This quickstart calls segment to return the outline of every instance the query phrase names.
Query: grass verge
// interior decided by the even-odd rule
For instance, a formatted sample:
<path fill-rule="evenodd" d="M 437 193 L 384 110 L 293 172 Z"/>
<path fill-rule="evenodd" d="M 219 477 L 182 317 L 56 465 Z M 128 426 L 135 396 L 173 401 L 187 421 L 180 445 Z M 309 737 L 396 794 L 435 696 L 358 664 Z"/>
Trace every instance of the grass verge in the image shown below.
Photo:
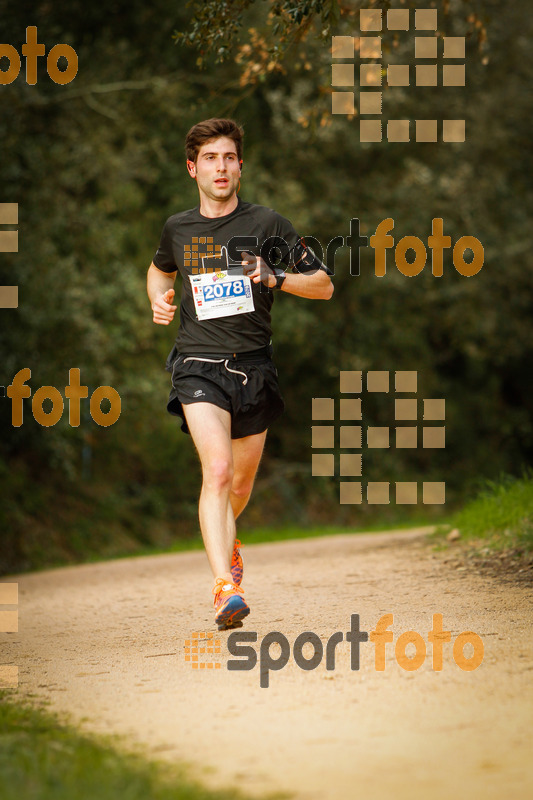
<path fill-rule="evenodd" d="M 518 555 L 533 556 L 533 473 L 526 473 L 520 478 L 505 476 L 496 481 L 486 482 L 476 498 L 459 511 L 454 514 L 448 526 L 440 526 L 435 535 L 439 538 L 447 537 L 452 540 L 459 537 L 451 532 L 457 531 L 461 541 L 468 543 L 475 547 L 481 547 L 486 551 L 512 551 Z"/>
<path fill-rule="evenodd" d="M 3 800 L 105 800 L 209 800 L 246 800 L 245 796 L 235 791 L 210 791 L 186 778 L 182 769 L 169 764 L 150 762 L 138 755 L 119 752 L 104 739 L 82 735 L 68 725 L 60 724 L 56 718 L 47 712 L 35 709 L 27 704 L 13 701 L 12 696 L 5 692 L 0 692 L 0 795 Z"/>

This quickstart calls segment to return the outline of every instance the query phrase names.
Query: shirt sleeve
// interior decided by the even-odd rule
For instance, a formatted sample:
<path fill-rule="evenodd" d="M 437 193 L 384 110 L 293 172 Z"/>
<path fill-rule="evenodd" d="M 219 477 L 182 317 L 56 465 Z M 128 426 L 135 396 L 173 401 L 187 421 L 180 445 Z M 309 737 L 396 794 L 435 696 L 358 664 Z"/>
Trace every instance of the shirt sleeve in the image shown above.
<path fill-rule="evenodd" d="M 165 224 L 162 232 L 159 246 L 153 259 L 154 265 L 163 272 L 171 273 L 177 271 L 178 268 L 175 262 L 172 243 L 172 239 L 170 219 Z"/>

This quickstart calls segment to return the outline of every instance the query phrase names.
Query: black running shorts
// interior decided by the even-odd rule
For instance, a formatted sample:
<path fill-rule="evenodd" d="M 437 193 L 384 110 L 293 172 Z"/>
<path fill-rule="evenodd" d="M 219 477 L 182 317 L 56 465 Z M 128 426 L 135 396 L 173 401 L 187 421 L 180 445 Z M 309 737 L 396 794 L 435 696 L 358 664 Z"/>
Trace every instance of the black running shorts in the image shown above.
<path fill-rule="evenodd" d="M 179 354 L 174 346 L 168 358 L 166 367 L 172 376 L 172 386 L 167 407 L 168 412 L 182 418 L 181 430 L 189 434 L 182 406 L 191 403 L 208 402 L 228 411 L 231 416 L 231 438 L 237 439 L 263 432 L 284 411 L 284 402 L 279 389 L 276 369 L 270 357 L 271 348 L 267 348 L 243 354 L 229 354 L 225 356 L 209 354 Z"/>

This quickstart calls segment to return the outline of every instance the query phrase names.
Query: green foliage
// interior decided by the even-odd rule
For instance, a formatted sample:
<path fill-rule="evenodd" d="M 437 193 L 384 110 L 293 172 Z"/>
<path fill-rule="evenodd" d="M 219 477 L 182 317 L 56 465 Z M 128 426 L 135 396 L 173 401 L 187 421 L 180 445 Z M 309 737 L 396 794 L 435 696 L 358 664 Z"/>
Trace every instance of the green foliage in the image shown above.
<path fill-rule="evenodd" d="M 475 499 L 454 515 L 451 525 L 459 530 L 462 540 L 481 540 L 498 549 L 517 549 L 525 553 L 533 553 L 533 473 L 529 472 L 521 478 L 506 476 L 496 481 L 486 481 L 484 487 Z"/>
<path fill-rule="evenodd" d="M 208 791 L 192 781 L 179 766 L 172 766 L 148 762 L 136 755 L 118 751 L 110 740 L 80 735 L 71 727 L 60 723 L 50 714 L 21 703 L 14 703 L 7 692 L 2 692 L 0 696 L 0 792 L 3 800 L 93 800 L 116 800 L 121 797 L 130 800 L 226 800 L 244 797 L 234 791 Z"/>
<path fill-rule="evenodd" d="M 1 201 L 20 204 L 20 253 L 0 255 L 0 285 L 19 284 L 20 308 L 1 311 L 0 348 L 3 386 L 24 366 L 32 368 L 31 389 L 50 384 L 64 393 L 70 367 L 78 367 L 90 392 L 100 385 L 114 386 L 122 397 L 122 416 L 112 428 L 101 428 L 91 420 L 86 400 L 80 428 L 69 427 L 67 409 L 58 425 L 45 429 L 36 423 L 26 400 L 23 427 L 12 428 L 9 401 L 0 402 L 2 485 L 2 570 L 12 570 L 51 560 L 127 552 L 194 534 L 199 470 L 193 447 L 165 411 L 169 377 L 162 368 L 178 326 L 162 329 L 152 324 L 144 279 L 166 217 L 197 204 L 196 188 L 183 167 L 183 138 L 190 124 L 210 116 L 235 116 L 246 128 L 242 198 L 275 208 L 290 219 L 301 234 L 314 236 L 325 246 L 336 235 L 349 237 L 351 218 L 361 219 L 362 235 L 371 236 L 382 219 L 393 216 L 395 242 L 409 234 L 427 241 L 432 219 L 440 216 L 453 243 L 466 234 L 478 237 L 485 249 L 485 266 L 473 279 L 459 276 L 445 251 L 445 276 L 432 278 L 429 265 L 416 279 L 400 275 L 389 250 L 386 277 L 375 278 L 372 250 L 361 249 L 361 277 L 350 276 L 348 247 L 339 248 L 335 263 L 335 294 L 328 304 L 279 295 L 274 306 L 274 346 L 287 412 L 271 431 L 254 499 L 243 522 L 254 526 L 297 518 L 301 526 L 368 524 L 370 511 L 395 516 L 397 507 L 355 508 L 338 504 L 338 479 L 310 478 L 311 397 L 338 397 L 339 369 L 418 370 L 420 397 L 446 398 L 446 449 L 441 451 L 391 449 L 365 455 L 365 480 L 446 480 L 448 503 L 459 504 L 480 477 L 518 472 L 533 459 L 532 393 L 533 323 L 531 82 L 529 51 L 533 22 L 524 1 L 514 4 L 438 3 L 440 36 L 467 36 L 466 88 L 382 88 L 388 118 L 466 118 L 467 140 L 463 144 L 359 143 L 358 119 L 331 114 L 331 54 L 328 25 L 338 3 L 200 3 L 188 8 L 165 0 L 118 2 L 110 9 L 73 0 L 67 12 L 44 1 L 14 4 L 3 22 L 4 39 L 20 49 L 27 24 L 35 24 L 47 48 L 68 41 L 78 51 L 80 70 L 66 88 L 52 83 L 41 64 L 37 85 L 27 87 L 23 75 L 0 92 Z M 195 48 L 174 47 L 172 33 L 176 29 L 209 53 L 211 37 L 221 36 L 232 57 L 197 70 Z M 383 31 L 384 62 L 414 65 L 412 38 Z M 393 427 L 391 398 L 368 395 L 365 399 L 365 421 Z M 345 6 L 329 33 L 355 35 L 360 2 Z"/>
<path fill-rule="evenodd" d="M 194 13 L 187 32 L 175 31 L 174 38 L 179 43 L 196 47 L 200 53 L 196 63 L 199 67 L 205 64 L 204 53 L 214 56 L 215 63 L 221 63 L 232 56 L 240 41 L 243 28 L 243 16 L 257 0 L 202 0 L 198 2 L 189 2 Z M 276 59 L 282 58 L 288 46 L 308 27 L 318 18 L 321 24 L 321 36 L 324 40 L 330 33 L 332 25 L 338 22 L 340 15 L 340 3 L 336 0 L 277 0 L 267 5 L 263 3 L 259 15 L 268 22 L 270 33 L 268 37 L 267 51 L 270 57 Z"/>

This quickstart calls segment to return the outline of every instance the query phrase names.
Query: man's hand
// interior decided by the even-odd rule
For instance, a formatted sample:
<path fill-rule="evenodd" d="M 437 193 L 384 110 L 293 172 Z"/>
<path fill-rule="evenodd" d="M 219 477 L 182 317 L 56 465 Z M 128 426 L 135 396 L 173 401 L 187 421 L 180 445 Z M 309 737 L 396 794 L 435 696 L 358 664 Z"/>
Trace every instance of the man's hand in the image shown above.
<path fill-rule="evenodd" d="M 261 282 L 266 286 L 270 288 L 274 288 L 276 284 L 276 279 L 274 273 L 262 258 L 249 253 L 242 252 L 243 259 L 241 263 L 243 267 L 243 272 L 256 284 Z"/>
<path fill-rule="evenodd" d="M 171 304 L 175 294 L 175 290 L 172 287 L 163 294 L 156 298 L 152 304 L 153 316 L 153 321 L 157 324 L 168 325 L 172 322 L 177 306 Z"/>

